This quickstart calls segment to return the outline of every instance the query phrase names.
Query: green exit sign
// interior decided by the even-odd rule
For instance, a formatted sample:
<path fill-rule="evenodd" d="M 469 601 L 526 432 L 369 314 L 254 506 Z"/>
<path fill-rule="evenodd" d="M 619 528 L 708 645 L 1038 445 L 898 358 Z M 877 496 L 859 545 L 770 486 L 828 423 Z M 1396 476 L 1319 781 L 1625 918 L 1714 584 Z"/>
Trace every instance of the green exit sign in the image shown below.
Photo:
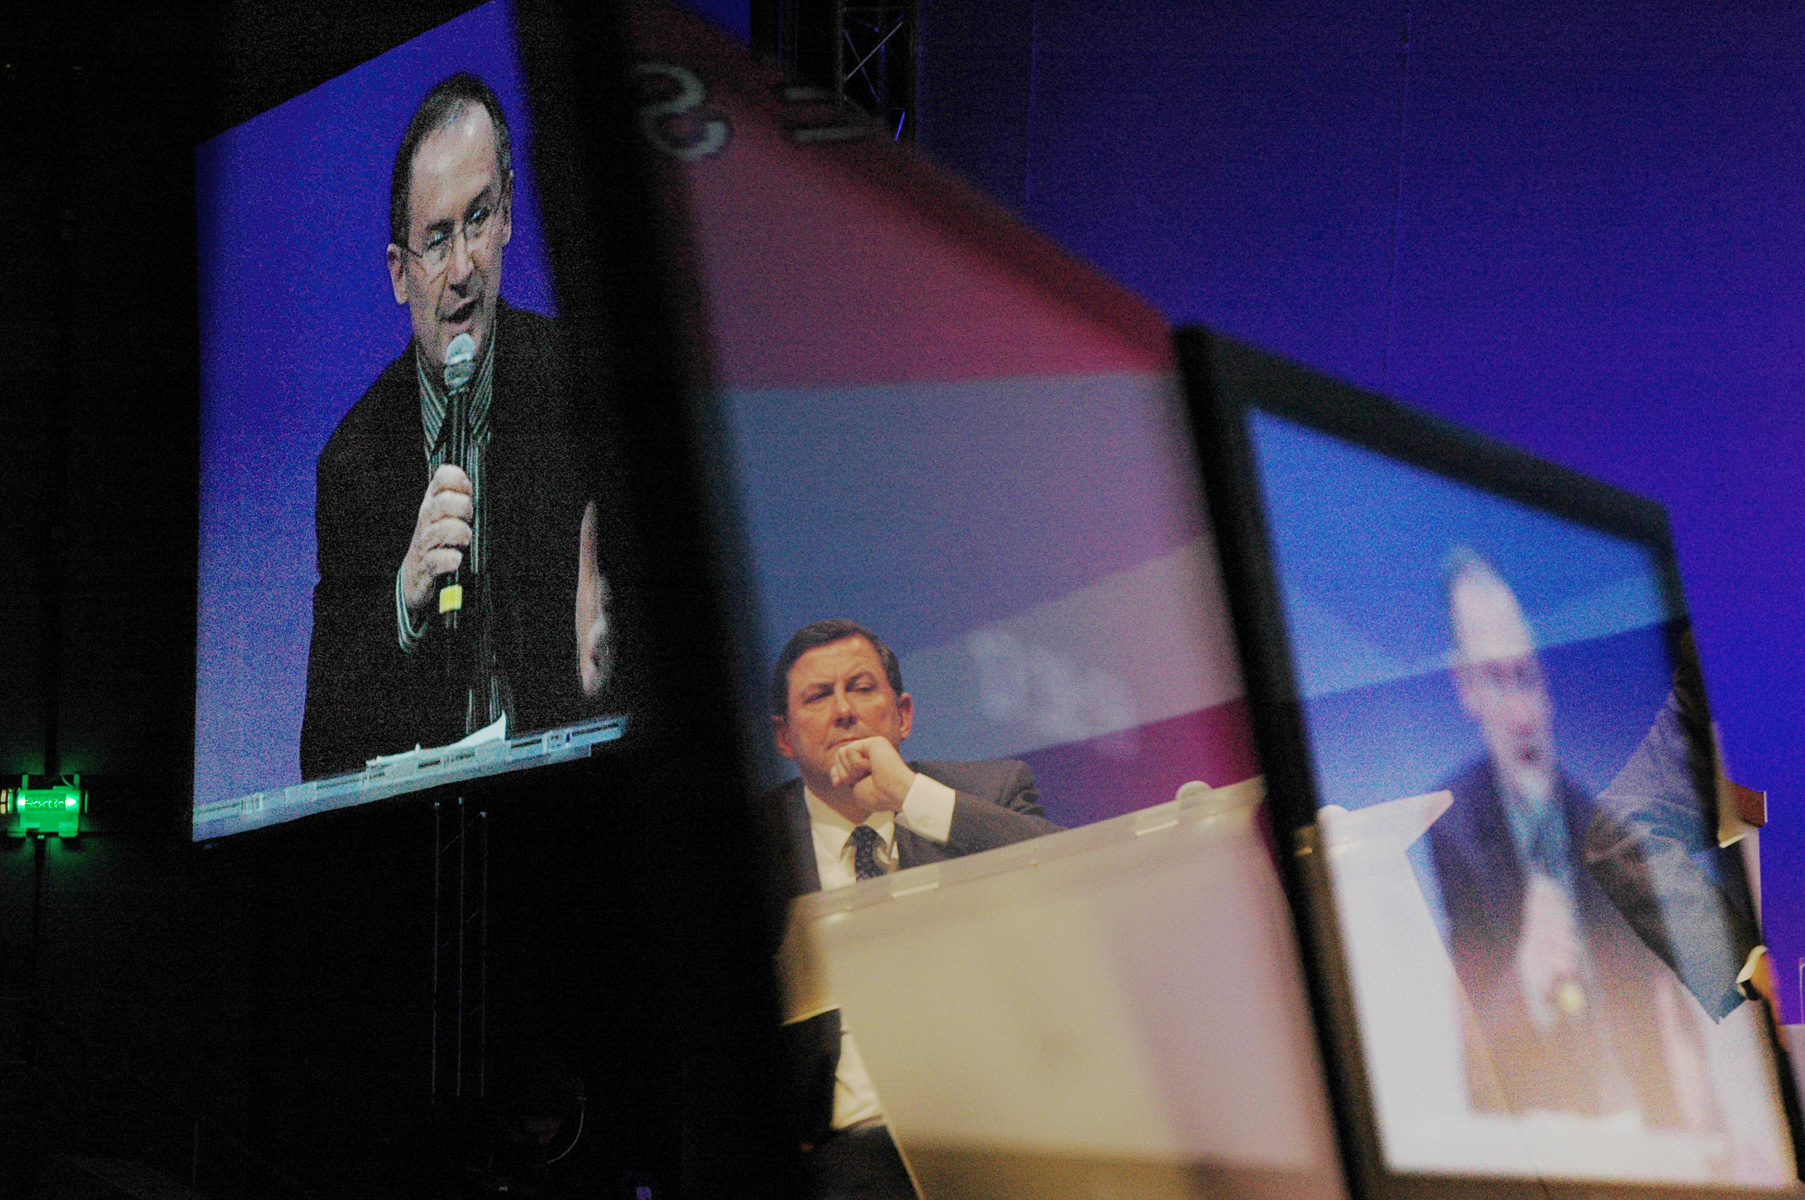
<path fill-rule="evenodd" d="M 29 777 L 22 777 L 20 787 L 14 790 L 0 791 L 0 818 L 4 818 L 9 836 L 24 837 L 33 834 L 72 837 L 79 833 L 81 813 L 84 807 L 84 798 L 77 775 L 72 781 L 44 787 L 31 788 Z"/>

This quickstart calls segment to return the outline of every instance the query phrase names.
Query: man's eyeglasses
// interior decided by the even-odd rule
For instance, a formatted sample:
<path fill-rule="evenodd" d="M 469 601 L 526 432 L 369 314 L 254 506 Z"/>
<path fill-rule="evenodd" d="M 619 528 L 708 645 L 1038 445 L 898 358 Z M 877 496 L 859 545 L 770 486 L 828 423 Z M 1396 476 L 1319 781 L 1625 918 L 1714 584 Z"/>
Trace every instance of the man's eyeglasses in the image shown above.
<path fill-rule="evenodd" d="M 401 248 L 420 262 L 429 282 L 445 271 L 450 261 L 455 237 L 461 232 L 467 253 L 473 254 L 485 248 L 494 228 L 496 215 L 504 201 L 484 198 L 479 200 L 457 226 L 440 225 L 430 231 L 422 248 L 417 250 L 405 245 Z"/>
<path fill-rule="evenodd" d="M 1472 681 L 1499 691 L 1526 694 L 1538 694 L 1546 690 L 1546 682 L 1536 655 L 1530 654 L 1511 658 L 1492 659 L 1460 665 Z"/>

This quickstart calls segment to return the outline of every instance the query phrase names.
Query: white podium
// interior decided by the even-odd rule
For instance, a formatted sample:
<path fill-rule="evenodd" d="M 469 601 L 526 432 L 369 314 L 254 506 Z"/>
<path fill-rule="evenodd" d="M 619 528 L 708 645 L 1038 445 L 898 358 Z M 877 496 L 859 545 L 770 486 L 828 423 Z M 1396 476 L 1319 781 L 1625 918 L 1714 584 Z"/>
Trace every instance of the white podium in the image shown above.
<path fill-rule="evenodd" d="M 1222 790 L 1191 784 L 1170 804 L 970 858 L 912 870 L 796 901 L 785 960 L 793 1019 L 839 1005 L 856 1037 L 894 1134 L 926 1200 L 1015 1197 L 1336 1199 L 1344 1195 L 1325 1090 L 1286 903 L 1255 814 L 1263 790 L 1257 778 Z"/>

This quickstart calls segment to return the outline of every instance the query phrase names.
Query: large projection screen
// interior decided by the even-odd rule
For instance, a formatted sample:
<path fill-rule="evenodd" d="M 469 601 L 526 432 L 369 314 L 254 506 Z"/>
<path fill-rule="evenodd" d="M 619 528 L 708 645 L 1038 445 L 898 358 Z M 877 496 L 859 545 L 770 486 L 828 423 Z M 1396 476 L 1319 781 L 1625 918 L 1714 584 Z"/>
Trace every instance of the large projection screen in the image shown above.
<path fill-rule="evenodd" d="M 606 680 L 608 637 L 584 616 L 606 615 L 607 548 L 584 543 L 584 451 L 576 412 L 590 397 L 563 376 L 559 315 L 535 169 L 533 112 L 510 6 L 499 0 L 475 9 L 218 136 L 196 149 L 201 311 L 200 539 L 193 837 L 199 840 L 444 783 L 585 755 L 622 734 L 627 720 Z M 507 123 L 511 184 L 495 164 L 485 232 L 455 228 L 473 209 L 482 160 L 434 194 L 416 169 L 404 253 L 391 249 L 391 174 L 405 130 L 430 88 L 461 71 L 489 86 Z M 403 605 L 401 580 L 435 465 L 461 463 L 480 497 L 472 502 L 460 641 L 435 611 Z M 474 334 L 474 376 L 460 390 L 439 365 L 467 325 Z M 429 279 L 423 239 L 450 235 L 446 268 Z M 446 439 L 433 440 L 417 373 L 435 394 Z M 446 138 L 477 120 L 468 116 L 426 131 Z M 431 201 L 459 209 L 427 229 Z M 461 456 L 447 445 L 453 426 L 468 430 Z"/>

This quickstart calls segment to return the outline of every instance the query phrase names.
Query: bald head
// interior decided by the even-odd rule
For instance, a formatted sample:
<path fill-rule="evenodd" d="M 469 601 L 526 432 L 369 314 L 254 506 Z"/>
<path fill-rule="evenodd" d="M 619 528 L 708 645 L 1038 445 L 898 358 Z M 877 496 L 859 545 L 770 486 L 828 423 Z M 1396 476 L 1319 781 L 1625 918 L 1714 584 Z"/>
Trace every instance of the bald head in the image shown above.
<path fill-rule="evenodd" d="M 1451 583 L 1449 591 L 1449 615 L 1454 634 L 1457 661 L 1465 665 L 1531 659 L 1536 656 L 1534 641 L 1513 591 L 1503 580 L 1489 569 L 1470 571 L 1459 576 Z"/>
<path fill-rule="evenodd" d="M 1462 708 L 1478 723 L 1494 763 L 1509 790 L 1519 797 L 1538 801 L 1551 793 L 1556 769 L 1552 732 L 1552 705 L 1531 631 L 1512 589 L 1486 560 L 1468 552 L 1451 566 L 1448 581 L 1448 608 L 1455 645 L 1453 671 L 1456 690 Z"/>

